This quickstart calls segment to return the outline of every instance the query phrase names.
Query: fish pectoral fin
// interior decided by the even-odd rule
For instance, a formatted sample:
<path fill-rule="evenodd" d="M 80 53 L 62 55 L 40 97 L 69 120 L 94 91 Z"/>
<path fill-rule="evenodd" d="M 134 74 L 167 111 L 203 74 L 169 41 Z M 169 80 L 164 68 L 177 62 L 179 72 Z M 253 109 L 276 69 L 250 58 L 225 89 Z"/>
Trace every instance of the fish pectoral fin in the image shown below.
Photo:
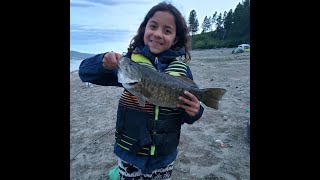
<path fill-rule="evenodd" d="M 137 96 L 137 99 L 140 105 L 140 106 L 145 107 L 146 98 L 142 96 Z"/>

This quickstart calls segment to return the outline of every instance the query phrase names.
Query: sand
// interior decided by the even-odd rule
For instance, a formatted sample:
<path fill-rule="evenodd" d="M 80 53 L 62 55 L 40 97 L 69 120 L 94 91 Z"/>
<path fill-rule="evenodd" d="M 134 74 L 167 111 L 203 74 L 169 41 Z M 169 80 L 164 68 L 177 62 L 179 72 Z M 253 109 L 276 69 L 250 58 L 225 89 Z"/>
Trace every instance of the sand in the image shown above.
<path fill-rule="evenodd" d="M 198 51 L 192 51 L 192 60 L 189 64 L 193 74 L 194 80 L 200 88 L 213 87 L 221 87 L 227 89 L 227 92 L 221 100 L 219 110 L 215 110 L 204 105 L 205 110 L 203 116 L 192 125 L 185 124 L 182 126 L 180 143 L 178 149 L 179 151 L 178 156 L 174 164 L 174 168 L 171 180 L 178 180 L 201 179 L 250 180 L 250 145 L 247 139 L 247 123 L 250 119 L 250 53 L 231 54 L 232 48 L 219 49 Z M 88 85 L 80 80 L 78 75 L 78 71 L 70 72 L 70 179 L 75 180 L 98 180 L 107 179 L 107 172 L 117 164 L 117 158 L 113 152 L 117 105 L 123 88 L 92 85 Z"/>

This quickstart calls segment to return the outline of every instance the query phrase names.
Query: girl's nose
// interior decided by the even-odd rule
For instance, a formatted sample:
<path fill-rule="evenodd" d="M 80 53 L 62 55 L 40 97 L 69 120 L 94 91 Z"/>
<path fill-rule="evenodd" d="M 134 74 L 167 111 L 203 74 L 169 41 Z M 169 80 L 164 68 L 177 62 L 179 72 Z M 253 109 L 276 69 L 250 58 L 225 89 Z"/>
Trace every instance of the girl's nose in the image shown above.
<path fill-rule="evenodd" d="M 154 31 L 154 36 L 158 38 L 161 38 L 162 36 L 162 31 L 159 29 L 158 29 Z"/>

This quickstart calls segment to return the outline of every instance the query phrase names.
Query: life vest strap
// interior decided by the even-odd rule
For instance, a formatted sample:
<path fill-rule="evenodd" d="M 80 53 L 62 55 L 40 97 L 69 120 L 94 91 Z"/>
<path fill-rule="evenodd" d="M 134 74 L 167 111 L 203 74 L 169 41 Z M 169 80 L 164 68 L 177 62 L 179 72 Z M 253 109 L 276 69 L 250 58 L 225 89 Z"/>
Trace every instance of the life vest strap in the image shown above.
<path fill-rule="evenodd" d="M 180 134 L 180 131 L 172 133 L 156 134 L 150 134 L 149 138 L 145 138 L 145 139 L 139 141 L 120 133 L 116 131 L 115 136 L 116 134 L 116 141 L 119 146 L 126 150 L 137 154 L 144 155 L 149 156 L 147 155 L 155 156 L 159 155 L 164 156 L 162 155 L 167 155 L 170 153 L 178 146 Z M 152 154 L 150 150 L 152 146 L 156 147 L 154 153 Z"/>

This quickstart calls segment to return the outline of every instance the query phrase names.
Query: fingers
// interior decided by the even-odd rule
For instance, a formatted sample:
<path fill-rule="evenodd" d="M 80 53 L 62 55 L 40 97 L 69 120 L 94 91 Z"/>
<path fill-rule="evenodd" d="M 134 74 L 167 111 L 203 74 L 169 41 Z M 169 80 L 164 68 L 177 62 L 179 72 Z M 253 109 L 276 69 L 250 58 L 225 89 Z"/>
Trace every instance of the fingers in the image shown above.
<path fill-rule="evenodd" d="M 188 115 L 192 117 L 198 114 L 199 110 L 198 110 L 195 108 L 193 108 L 189 106 L 178 104 L 177 107 L 179 107 L 185 110 L 185 111 Z"/>
<path fill-rule="evenodd" d="M 187 95 L 190 99 L 190 100 L 180 96 L 179 97 L 178 99 L 184 103 L 185 104 L 178 104 L 177 107 L 183 108 L 186 112 L 188 114 L 191 116 L 195 116 L 198 112 L 200 109 L 200 101 L 191 93 L 187 91 L 185 91 L 184 94 Z"/>
<path fill-rule="evenodd" d="M 194 95 L 187 91 L 185 91 L 184 94 L 188 96 L 190 99 L 190 100 L 185 98 L 181 96 L 179 96 L 179 100 L 192 107 L 195 107 L 200 106 L 200 103 L 198 99 Z"/>
<path fill-rule="evenodd" d="M 189 98 L 190 96 L 190 100 L 186 99 L 185 100 L 189 101 L 191 104 L 192 102 L 197 103 L 198 101 L 198 99 L 191 93 L 187 91 L 185 91 L 184 94 L 188 96 Z"/>
<path fill-rule="evenodd" d="M 115 52 L 116 58 L 116 60 L 119 61 L 120 61 L 120 60 L 122 57 L 120 54 L 116 53 Z"/>
<path fill-rule="evenodd" d="M 118 61 L 123 57 L 119 54 L 114 52 L 109 52 L 105 54 L 103 60 L 102 59 L 103 65 L 103 67 L 109 70 L 112 70 L 118 68 Z"/>
<path fill-rule="evenodd" d="M 182 108 L 187 112 L 185 113 L 187 113 L 191 116 L 195 116 L 198 112 L 198 110 L 197 109 L 186 105 L 178 104 L 177 107 Z"/>

